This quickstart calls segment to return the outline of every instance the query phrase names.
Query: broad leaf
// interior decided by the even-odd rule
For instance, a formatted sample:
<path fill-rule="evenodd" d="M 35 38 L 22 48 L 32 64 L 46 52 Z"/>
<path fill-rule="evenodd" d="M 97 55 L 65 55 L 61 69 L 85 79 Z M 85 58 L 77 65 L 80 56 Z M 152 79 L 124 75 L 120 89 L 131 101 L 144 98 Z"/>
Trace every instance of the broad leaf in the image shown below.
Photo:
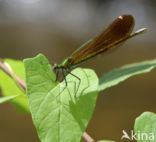
<path fill-rule="evenodd" d="M 79 142 L 83 133 L 84 132 L 91 117 L 96 103 L 98 83 L 97 75 L 91 70 L 78 68 L 71 72 L 82 80 L 80 81 L 75 77 L 70 74 L 66 77 L 67 81 L 67 87 L 65 86 L 65 82 L 59 83 L 59 84 L 55 82 L 55 76 L 50 65 L 48 63 L 47 59 L 42 55 L 38 55 L 37 57 L 30 59 L 24 60 L 26 71 L 27 92 L 29 100 L 30 108 L 32 115 L 33 121 L 35 125 L 38 132 L 39 137 L 42 142 L 53 142 L 51 141 L 58 142 Z"/>
<path fill-rule="evenodd" d="M 109 72 L 110 73 L 105 73 L 100 79 L 99 89 L 97 90 L 101 91 L 107 88 L 109 88 L 118 84 L 123 81 L 124 81 L 129 78 L 135 75 L 136 75 L 149 72 L 156 67 L 156 60 L 148 60 L 150 61 L 146 61 L 132 64 L 128 65 L 122 67 Z"/>
<path fill-rule="evenodd" d="M 139 116 L 135 121 L 135 123 L 134 127 L 137 138 L 137 142 L 155 142 L 156 140 L 156 114 L 151 112 L 145 112 Z"/>

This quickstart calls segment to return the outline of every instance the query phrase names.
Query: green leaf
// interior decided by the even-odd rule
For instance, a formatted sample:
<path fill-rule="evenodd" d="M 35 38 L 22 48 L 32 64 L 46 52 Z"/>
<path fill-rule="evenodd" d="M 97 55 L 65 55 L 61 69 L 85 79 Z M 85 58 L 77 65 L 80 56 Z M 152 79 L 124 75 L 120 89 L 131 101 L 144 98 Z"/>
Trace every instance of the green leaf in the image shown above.
<path fill-rule="evenodd" d="M 26 96 L 25 93 L 22 92 L 16 84 L 14 80 L 13 80 L 5 73 L 1 70 L 0 71 L 0 87 L 2 90 L 2 94 L 5 96 L 20 96 L 18 97 L 17 97 L 11 101 L 15 106 L 17 110 L 24 112 L 29 112 L 28 101 Z M 10 59 L 6 59 L 5 62 L 6 62 L 10 65 L 12 69 L 15 73 L 16 74 L 22 79 L 24 80 L 25 73 L 24 69 L 24 65 L 22 61 L 19 61 Z"/>
<path fill-rule="evenodd" d="M 116 141 L 108 140 L 99 140 L 96 142 L 114 142 Z"/>
<path fill-rule="evenodd" d="M 0 97 L 0 104 L 4 103 L 8 101 L 12 101 L 10 100 L 14 99 L 20 95 L 16 96 L 8 96 Z"/>
<path fill-rule="evenodd" d="M 152 142 L 156 141 L 156 136 L 155 138 L 156 134 L 156 114 L 151 112 L 145 112 L 142 114 L 137 118 L 136 117 L 134 128 L 135 132 L 138 136 L 137 138 L 137 142 Z M 144 137 L 140 137 L 143 135 L 144 133 Z M 145 136 L 146 134 L 146 138 Z"/>
<path fill-rule="evenodd" d="M 59 84 L 55 82 L 55 75 L 52 71 L 52 69 L 47 60 L 44 56 L 40 54 L 36 57 L 31 59 L 24 60 L 26 72 L 27 92 L 29 100 L 30 108 L 32 115 L 33 121 L 36 127 L 39 137 L 42 142 L 79 142 L 83 133 L 84 132 L 91 117 L 96 103 L 98 83 L 97 77 L 93 70 L 86 69 L 82 69 L 78 68 L 71 72 L 82 79 L 79 86 L 79 80 L 70 74 L 66 76 L 67 82 L 67 86 L 65 89 L 65 82 L 59 83 Z"/>
<path fill-rule="evenodd" d="M 131 64 L 130 64 L 114 70 L 104 74 L 100 79 L 99 89 L 97 90 L 101 91 L 107 88 L 114 86 L 127 79 L 135 75 L 136 75 L 149 72 L 156 67 L 156 60 L 151 60 L 147 61 L 137 63 Z"/>

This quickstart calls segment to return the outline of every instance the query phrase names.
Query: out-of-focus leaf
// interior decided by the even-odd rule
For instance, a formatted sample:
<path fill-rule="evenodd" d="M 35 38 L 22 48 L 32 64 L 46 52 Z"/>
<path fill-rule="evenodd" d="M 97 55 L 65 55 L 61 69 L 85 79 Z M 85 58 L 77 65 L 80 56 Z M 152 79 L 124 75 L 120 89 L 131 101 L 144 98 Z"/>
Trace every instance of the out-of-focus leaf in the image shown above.
<path fill-rule="evenodd" d="M 0 97 L 0 104 L 10 101 L 15 98 L 19 96 L 20 95 L 16 96 L 8 96 Z"/>
<path fill-rule="evenodd" d="M 24 112 L 29 112 L 28 101 L 25 93 L 19 89 L 19 88 L 13 79 L 12 79 L 5 73 L 1 70 L 0 71 L 0 89 L 2 90 L 2 94 L 5 96 L 14 96 L 12 95 L 17 96 L 18 94 L 18 97 L 17 97 L 11 101 L 15 106 L 17 110 Z M 20 61 L 9 59 L 3 60 L 6 62 L 10 65 L 14 73 L 18 75 L 21 79 L 25 80 L 24 77 L 25 79 L 24 75 L 25 77 L 24 65 L 22 61 Z"/>
<path fill-rule="evenodd" d="M 149 72 L 156 67 L 156 59 L 153 59 L 155 60 L 151 60 L 137 63 L 127 65 L 122 67 L 109 72 L 104 74 L 100 79 L 99 88 L 98 90 L 101 91 L 107 88 L 109 88 L 119 84 L 120 82 L 124 81 L 129 78 L 133 76 L 138 75 L 140 74 Z"/>
<path fill-rule="evenodd" d="M 136 134 L 137 140 L 137 142 L 155 142 L 156 140 L 156 114 L 151 112 L 144 112 L 144 113 L 140 115 L 140 116 L 136 118 L 134 128 Z"/>

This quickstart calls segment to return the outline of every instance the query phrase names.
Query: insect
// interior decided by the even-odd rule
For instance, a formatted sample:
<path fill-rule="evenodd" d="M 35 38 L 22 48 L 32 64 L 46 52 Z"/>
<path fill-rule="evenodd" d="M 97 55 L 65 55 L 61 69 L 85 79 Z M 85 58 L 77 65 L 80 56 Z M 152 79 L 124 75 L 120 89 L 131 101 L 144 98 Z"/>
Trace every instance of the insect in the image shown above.
<path fill-rule="evenodd" d="M 67 82 L 65 78 L 67 73 L 73 76 L 79 80 L 80 83 L 81 79 L 77 76 L 72 73 L 71 74 L 71 70 L 79 64 L 91 58 L 104 52 L 106 52 L 112 49 L 119 47 L 118 45 L 122 44 L 122 43 L 131 38 L 142 33 L 147 29 L 145 28 L 140 29 L 133 33 L 132 32 L 134 27 L 135 21 L 132 15 L 122 15 L 115 19 L 109 27 L 103 31 L 103 32 L 92 39 L 88 41 L 75 51 L 60 64 L 54 64 L 54 66 L 53 68 L 56 73 L 56 81 L 58 78 L 59 72 L 61 72 L 65 81 L 67 88 Z"/>

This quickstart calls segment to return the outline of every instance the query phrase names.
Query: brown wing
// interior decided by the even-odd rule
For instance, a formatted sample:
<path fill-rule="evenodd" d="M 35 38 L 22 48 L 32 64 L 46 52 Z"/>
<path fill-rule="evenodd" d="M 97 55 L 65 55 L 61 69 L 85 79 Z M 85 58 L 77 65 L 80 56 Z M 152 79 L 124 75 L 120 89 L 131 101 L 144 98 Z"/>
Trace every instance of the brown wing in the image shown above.
<path fill-rule="evenodd" d="M 113 47 L 113 42 L 116 46 L 117 44 L 117 42 L 126 37 L 130 35 L 133 29 L 134 25 L 134 19 L 132 15 L 123 15 L 121 16 L 120 16 L 115 20 L 113 22 L 110 26 L 99 35 L 88 42 L 81 47 L 70 56 L 70 61 L 69 59 L 68 64 L 73 65 L 77 64 L 94 56 L 110 49 Z"/>

